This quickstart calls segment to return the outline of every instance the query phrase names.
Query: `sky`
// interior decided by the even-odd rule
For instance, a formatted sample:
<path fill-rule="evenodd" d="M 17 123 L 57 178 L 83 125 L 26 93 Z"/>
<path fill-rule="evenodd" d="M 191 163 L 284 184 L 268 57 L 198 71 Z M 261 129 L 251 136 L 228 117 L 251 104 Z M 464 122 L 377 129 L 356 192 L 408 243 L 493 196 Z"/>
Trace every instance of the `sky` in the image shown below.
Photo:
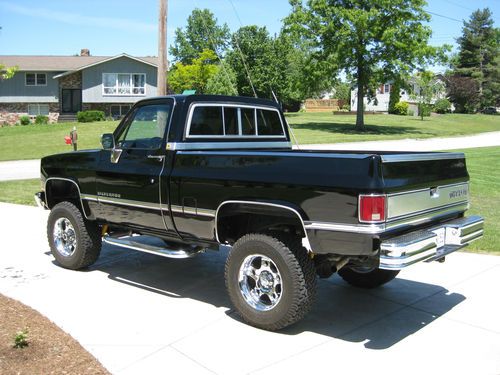
<path fill-rule="evenodd" d="M 157 56 L 157 16 L 158 0 L 17 0 L 0 0 L 0 55 L 73 55 L 79 53 L 82 48 L 88 48 L 93 56 L 111 56 L 125 52 L 137 56 Z M 194 8 L 208 8 L 213 12 L 220 23 L 227 23 L 233 32 L 243 25 L 255 24 L 266 27 L 272 34 L 278 33 L 281 27 L 281 20 L 289 14 L 290 10 L 288 0 L 169 0 L 167 42 L 168 46 L 172 43 L 175 29 L 186 25 L 187 18 Z M 438 45 L 445 43 L 455 45 L 455 39 L 461 35 L 462 20 L 467 20 L 475 9 L 489 7 L 492 12 L 496 27 L 500 26 L 500 0 L 429 0 L 426 10 L 433 13 L 430 25 L 433 31 L 431 44 Z"/>

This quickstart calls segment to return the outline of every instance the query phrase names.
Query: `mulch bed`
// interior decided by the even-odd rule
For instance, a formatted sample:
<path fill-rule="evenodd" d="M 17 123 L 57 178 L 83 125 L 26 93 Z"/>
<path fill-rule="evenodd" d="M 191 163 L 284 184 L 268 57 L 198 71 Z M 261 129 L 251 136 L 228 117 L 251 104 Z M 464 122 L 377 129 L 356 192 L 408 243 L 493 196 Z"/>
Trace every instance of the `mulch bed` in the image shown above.
<path fill-rule="evenodd" d="M 90 374 L 95 375 L 110 373 L 74 339 L 38 312 L 26 306 L 19 302 L 6 297 L 0 294 L 0 374 L 4 375 L 61 374 Z M 29 346 L 22 348 L 14 348 L 14 337 L 16 333 L 25 329 L 28 330 L 27 339 Z"/>

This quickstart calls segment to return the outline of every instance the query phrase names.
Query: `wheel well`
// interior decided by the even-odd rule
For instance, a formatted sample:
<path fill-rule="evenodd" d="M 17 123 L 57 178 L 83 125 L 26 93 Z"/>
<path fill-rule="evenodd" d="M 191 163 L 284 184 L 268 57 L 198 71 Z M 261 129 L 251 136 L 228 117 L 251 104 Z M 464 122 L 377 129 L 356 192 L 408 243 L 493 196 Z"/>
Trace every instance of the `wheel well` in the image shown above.
<path fill-rule="evenodd" d="M 221 206 L 217 213 L 216 231 L 219 242 L 232 244 L 242 236 L 249 233 L 285 232 L 300 237 L 306 237 L 302 220 L 294 210 L 278 206 L 271 206 L 247 203 L 229 203 Z"/>
<path fill-rule="evenodd" d="M 47 203 L 49 209 L 51 209 L 57 204 L 61 202 L 66 201 L 70 202 L 76 205 L 79 209 L 83 211 L 82 202 L 80 198 L 80 193 L 76 184 L 76 183 L 66 180 L 54 179 L 47 181 L 45 188 L 46 199 Z M 85 215 L 87 214 L 83 212 Z"/>

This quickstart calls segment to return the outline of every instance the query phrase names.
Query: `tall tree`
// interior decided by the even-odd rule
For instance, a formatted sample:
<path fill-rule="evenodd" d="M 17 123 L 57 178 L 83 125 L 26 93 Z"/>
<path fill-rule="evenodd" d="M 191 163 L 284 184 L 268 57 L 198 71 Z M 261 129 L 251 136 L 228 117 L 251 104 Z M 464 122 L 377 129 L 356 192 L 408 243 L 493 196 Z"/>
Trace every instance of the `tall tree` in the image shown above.
<path fill-rule="evenodd" d="M 285 21 L 289 31 L 310 40 L 325 59 L 333 59 L 337 61 L 338 67 L 356 79 L 358 103 L 356 125 L 356 130 L 364 130 L 363 99 L 369 90 L 370 80 L 377 78 L 381 80 L 392 77 L 394 73 L 408 72 L 436 57 L 441 49 L 429 46 L 428 41 L 431 35 L 431 28 L 422 24 L 430 20 L 430 16 L 424 10 L 425 0 L 289 0 L 292 7 L 292 12 Z M 337 75 L 333 70 L 330 74 Z"/>
<path fill-rule="evenodd" d="M 222 62 L 218 67 L 217 72 L 208 80 L 206 88 L 206 94 L 223 95 L 238 95 L 236 78 L 236 74 L 232 68 L 226 62 Z"/>
<path fill-rule="evenodd" d="M 479 83 L 475 79 L 457 74 L 448 75 L 446 84 L 447 88 L 447 95 L 449 99 L 455 106 L 455 112 L 462 113 L 472 113 L 476 112 L 480 102 L 479 89 Z"/>
<path fill-rule="evenodd" d="M 491 11 L 487 8 L 481 10 L 479 9 L 473 12 L 469 20 L 464 22 L 462 30 L 462 36 L 457 39 L 459 46 L 459 52 L 457 57 L 455 73 L 465 77 L 470 77 L 476 80 L 479 86 L 479 103 L 481 107 L 494 106 L 500 102 L 500 63 L 500 28 L 495 28 Z"/>
<path fill-rule="evenodd" d="M 198 58 L 194 59 L 191 64 L 184 64 L 181 62 L 176 63 L 168 75 L 168 82 L 170 90 L 176 93 L 181 93 L 185 90 L 195 89 L 199 95 L 206 93 L 206 88 L 209 81 L 216 73 L 218 69 L 217 64 L 217 57 L 214 52 L 208 49 L 204 49 L 199 55 Z"/>
<path fill-rule="evenodd" d="M 192 60 L 196 58 L 206 49 L 211 50 L 221 57 L 229 43 L 230 33 L 229 27 L 225 23 L 221 26 L 217 24 L 217 20 L 214 15 L 209 9 L 197 9 L 193 10 L 187 21 L 187 25 L 185 29 L 177 28 L 175 34 L 174 45 L 170 47 L 170 52 L 176 62 L 181 62 L 184 64 L 190 64 Z"/>

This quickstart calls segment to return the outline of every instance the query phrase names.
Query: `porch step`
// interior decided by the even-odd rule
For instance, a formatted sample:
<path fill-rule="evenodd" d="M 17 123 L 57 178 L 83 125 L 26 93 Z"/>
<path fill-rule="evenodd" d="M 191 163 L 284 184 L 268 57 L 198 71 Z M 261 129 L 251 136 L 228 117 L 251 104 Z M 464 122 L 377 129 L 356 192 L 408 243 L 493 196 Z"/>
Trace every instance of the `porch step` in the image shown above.
<path fill-rule="evenodd" d="M 77 119 L 76 114 L 60 114 L 58 120 L 59 123 L 72 122 L 77 122 Z"/>

